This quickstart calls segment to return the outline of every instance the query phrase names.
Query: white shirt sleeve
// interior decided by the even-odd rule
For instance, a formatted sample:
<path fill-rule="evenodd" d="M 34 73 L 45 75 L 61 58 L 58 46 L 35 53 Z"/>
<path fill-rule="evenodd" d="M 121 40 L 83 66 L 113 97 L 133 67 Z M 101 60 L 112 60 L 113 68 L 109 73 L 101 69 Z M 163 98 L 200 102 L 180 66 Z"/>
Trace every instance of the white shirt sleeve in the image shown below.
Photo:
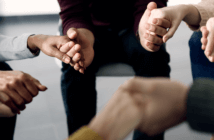
<path fill-rule="evenodd" d="M 32 58 L 36 56 L 38 56 L 39 53 L 35 55 L 31 53 L 27 46 L 27 40 L 30 35 L 33 35 L 31 34 L 23 34 L 19 36 L 11 37 L 5 36 L 0 34 L 0 61 L 18 60 L 21 59 Z"/>

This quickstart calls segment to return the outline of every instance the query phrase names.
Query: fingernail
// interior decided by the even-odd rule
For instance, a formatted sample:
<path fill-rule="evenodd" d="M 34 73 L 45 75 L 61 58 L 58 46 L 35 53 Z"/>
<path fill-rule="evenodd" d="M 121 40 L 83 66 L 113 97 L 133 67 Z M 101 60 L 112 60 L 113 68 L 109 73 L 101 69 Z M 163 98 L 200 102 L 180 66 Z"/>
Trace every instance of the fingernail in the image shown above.
<path fill-rule="evenodd" d="M 75 32 L 71 32 L 73 33 L 69 33 L 71 34 L 69 35 L 71 39 L 75 34 Z"/>
<path fill-rule="evenodd" d="M 168 38 L 169 37 L 165 37 L 163 41 L 165 44 L 167 42 Z"/>
<path fill-rule="evenodd" d="M 65 58 L 65 63 L 69 63 L 70 62 L 70 58 L 68 57 Z"/>
<path fill-rule="evenodd" d="M 158 22 L 158 20 L 157 19 L 153 19 L 153 24 L 157 24 Z"/>

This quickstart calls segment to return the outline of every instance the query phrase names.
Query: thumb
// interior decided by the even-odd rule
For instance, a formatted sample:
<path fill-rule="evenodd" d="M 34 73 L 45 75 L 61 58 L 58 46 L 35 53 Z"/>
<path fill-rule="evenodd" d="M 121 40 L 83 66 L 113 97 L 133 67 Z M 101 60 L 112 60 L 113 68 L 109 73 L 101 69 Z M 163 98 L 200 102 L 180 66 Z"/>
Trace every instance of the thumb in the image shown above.
<path fill-rule="evenodd" d="M 152 10 L 157 8 L 157 4 L 154 2 L 150 2 L 147 6 L 147 8 L 144 14 L 146 15 L 144 16 L 150 16 L 151 14 L 151 12 Z"/>
<path fill-rule="evenodd" d="M 36 78 L 34 82 L 37 87 L 40 91 L 46 91 L 47 89 L 47 87 L 43 85 L 42 85 Z"/>
<path fill-rule="evenodd" d="M 48 55 L 50 56 L 55 57 L 57 58 L 63 62 L 67 64 L 70 63 L 71 59 L 68 55 L 62 52 L 55 47 L 50 47 L 52 48 L 47 48 L 49 49 L 45 51 L 47 52 L 51 52 L 52 53 Z"/>
<path fill-rule="evenodd" d="M 67 36 L 71 39 L 76 39 L 78 34 L 78 32 L 76 28 L 69 28 L 67 32 Z"/>
<path fill-rule="evenodd" d="M 163 37 L 163 41 L 165 44 L 168 40 L 168 39 L 172 38 L 178 27 L 180 23 L 181 22 L 177 22 L 173 24 L 172 22 L 172 24 L 168 31 Z"/>

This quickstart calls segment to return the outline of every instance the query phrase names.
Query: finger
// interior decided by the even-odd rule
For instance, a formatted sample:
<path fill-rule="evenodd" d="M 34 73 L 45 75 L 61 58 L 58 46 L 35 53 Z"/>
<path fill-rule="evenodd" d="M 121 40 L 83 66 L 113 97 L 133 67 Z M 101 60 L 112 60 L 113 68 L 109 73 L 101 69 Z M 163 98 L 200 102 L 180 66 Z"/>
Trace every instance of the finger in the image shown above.
<path fill-rule="evenodd" d="M 202 33 L 202 37 L 204 38 L 208 38 L 207 37 L 209 33 L 209 32 L 206 27 L 207 26 L 202 26 L 200 29 Z"/>
<path fill-rule="evenodd" d="M 84 67 L 84 63 L 81 59 L 79 62 L 80 67 Z"/>
<path fill-rule="evenodd" d="M 67 36 L 71 39 L 76 39 L 76 38 L 78 34 L 77 29 L 75 28 L 70 28 L 67 32 Z"/>
<path fill-rule="evenodd" d="M 11 99 L 15 104 L 18 109 L 20 110 L 24 110 L 26 108 L 24 99 L 18 94 L 20 93 L 18 93 L 14 90 L 10 89 L 12 90 L 8 90 L 4 92 L 11 98 Z"/>
<path fill-rule="evenodd" d="M 78 63 L 77 62 L 74 66 L 74 69 L 77 71 L 79 71 L 80 67 Z"/>
<path fill-rule="evenodd" d="M 201 49 L 204 50 L 206 49 L 206 46 L 204 45 L 203 44 Z"/>
<path fill-rule="evenodd" d="M 79 44 L 75 44 L 70 50 L 70 52 L 69 50 L 66 54 L 70 57 L 72 58 L 75 54 L 81 50 L 81 46 Z"/>
<path fill-rule="evenodd" d="M 159 37 L 155 35 L 150 35 L 152 34 L 145 33 L 144 36 L 145 39 L 152 43 L 156 45 L 160 45 L 159 46 L 163 44 L 162 38 Z"/>
<path fill-rule="evenodd" d="M 161 47 L 152 43 L 153 42 L 146 41 L 145 45 L 146 45 L 147 48 L 146 48 L 148 51 L 155 52 L 159 50 L 160 48 Z"/>
<path fill-rule="evenodd" d="M 30 92 L 28 91 L 23 83 L 18 83 L 16 88 L 15 89 L 16 92 L 24 99 L 25 103 L 29 103 L 32 102 L 32 96 Z"/>
<path fill-rule="evenodd" d="M 78 62 L 78 60 L 79 62 L 81 58 L 81 54 L 79 53 L 77 53 L 73 56 L 72 61 L 73 64 Z"/>
<path fill-rule="evenodd" d="M 208 56 L 208 58 L 210 62 L 214 62 L 214 56 L 212 55 L 210 56 Z"/>
<path fill-rule="evenodd" d="M 67 55 L 56 48 L 54 47 L 50 47 L 52 48 L 49 48 L 45 51 L 50 52 L 51 52 L 51 56 L 54 57 L 55 57 L 67 64 L 70 63 L 71 60 L 69 56 L 67 56 Z"/>
<path fill-rule="evenodd" d="M 171 24 L 169 20 L 161 18 L 154 18 L 152 21 L 153 24 L 164 28 L 167 29 L 165 28 L 170 28 Z"/>
<path fill-rule="evenodd" d="M 25 81 L 24 82 L 25 86 L 30 93 L 32 97 L 34 97 L 38 95 L 38 89 L 36 84 L 35 86 L 34 79 L 36 79 L 30 76 L 30 78 L 29 78 Z"/>
<path fill-rule="evenodd" d="M 0 102 L 6 105 L 11 108 L 11 109 L 13 113 L 17 113 L 20 114 L 20 111 L 15 105 L 8 95 L 3 92 L 0 92 Z"/>
<path fill-rule="evenodd" d="M 62 46 L 59 50 L 64 53 L 66 53 L 76 44 L 72 41 L 69 42 L 63 45 Z"/>
<path fill-rule="evenodd" d="M 214 46 L 214 34 L 212 29 L 209 33 L 208 38 L 207 36 L 208 41 L 206 46 L 205 53 L 208 57 L 209 56 L 212 54 Z"/>
<path fill-rule="evenodd" d="M 171 38 L 172 38 L 180 23 L 181 22 L 176 21 L 174 23 L 173 21 L 171 28 L 170 27 L 167 33 L 167 35 L 166 33 L 163 37 L 163 41 L 165 44 L 167 40 Z"/>
<path fill-rule="evenodd" d="M 207 44 L 207 38 L 202 37 L 201 40 L 202 45 L 206 46 Z"/>
<path fill-rule="evenodd" d="M 162 36 L 166 34 L 167 32 L 168 31 L 164 28 L 154 25 L 147 23 L 146 22 L 145 27 L 148 31 L 152 32 L 157 35 Z"/>
<path fill-rule="evenodd" d="M 33 80 L 35 85 L 36 85 L 39 91 L 43 91 L 47 90 L 47 87 L 43 85 L 36 79 Z"/>
<path fill-rule="evenodd" d="M 152 10 L 157 8 L 157 4 L 155 2 L 151 2 L 147 5 L 147 9 L 151 11 Z"/>
<path fill-rule="evenodd" d="M 80 68 L 79 71 L 80 73 L 84 74 L 84 68 Z"/>

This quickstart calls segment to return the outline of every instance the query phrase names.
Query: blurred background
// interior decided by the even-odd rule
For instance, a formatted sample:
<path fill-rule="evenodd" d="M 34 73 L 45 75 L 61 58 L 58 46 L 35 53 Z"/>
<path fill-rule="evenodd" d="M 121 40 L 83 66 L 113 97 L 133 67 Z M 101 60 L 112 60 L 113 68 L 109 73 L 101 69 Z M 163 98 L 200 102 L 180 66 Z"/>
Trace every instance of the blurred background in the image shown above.
<path fill-rule="evenodd" d="M 8 64 L 15 70 L 19 70 L 28 73 L 39 80 L 40 82 L 48 87 L 47 92 L 42 92 L 34 99 L 32 103 L 28 104 L 26 110 L 19 115 L 18 114 L 14 140 L 64 140 L 67 136 L 67 130 L 65 114 L 61 95 L 60 84 L 60 79 L 61 73 L 60 69 L 56 64 L 54 58 L 46 56 L 41 52 L 37 58 L 14 61 L 9 61 Z M 0 0 L 0 33 L 9 36 L 15 36 L 23 33 L 42 34 L 56 35 L 58 28 L 58 24 L 59 18 L 58 14 L 60 9 L 56 0 L 55 1 L 51 0 Z M 192 83 L 191 68 L 190 66 L 188 40 L 193 32 L 182 22 L 175 34 L 174 37 L 167 42 L 167 50 L 171 56 L 170 60 L 171 72 L 171 79 L 177 80 L 188 85 Z M 128 76 L 119 77 L 115 76 L 98 76 L 97 79 L 98 105 L 98 112 L 101 110 L 112 95 L 123 82 L 132 77 Z M 211 135 L 192 131 L 186 123 L 183 123 L 166 131 L 165 140 L 209 140 Z M 169 0 L 168 5 L 174 5 L 184 3 L 184 4 L 193 3 L 197 3 L 201 0 Z M 127 140 L 131 140 L 132 133 L 125 139 Z"/>

